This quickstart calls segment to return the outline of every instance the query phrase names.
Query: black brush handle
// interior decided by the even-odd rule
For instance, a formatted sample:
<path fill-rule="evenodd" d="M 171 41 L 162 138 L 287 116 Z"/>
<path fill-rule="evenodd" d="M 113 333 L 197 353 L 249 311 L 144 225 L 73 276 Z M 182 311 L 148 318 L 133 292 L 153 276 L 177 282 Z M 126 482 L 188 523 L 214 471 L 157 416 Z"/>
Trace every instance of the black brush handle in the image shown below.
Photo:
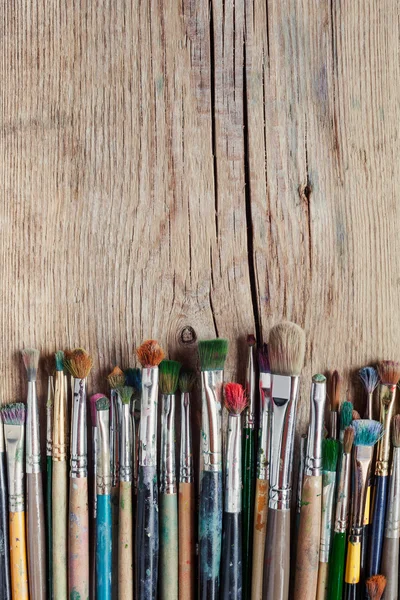
<path fill-rule="evenodd" d="M 344 600 L 360 600 L 359 588 L 359 584 L 353 584 L 345 583 L 344 597 Z"/>
<path fill-rule="evenodd" d="M 199 521 L 199 579 L 200 593 L 199 600 L 219 600 L 221 547 L 222 531 L 222 472 L 203 472 L 201 482 L 200 498 Z"/>
<path fill-rule="evenodd" d="M 221 568 L 221 589 L 220 600 L 242 600 L 242 533 L 241 529 L 242 525 L 241 513 L 231 513 L 225 512 L 223 519 L 223 534 L 222 545 Z"/>
<path fill-rule="evenodd" d="M 9 532 L 8 499 L 8 495 L 6 457 L 6 453 L 3 451 L 0 455 L 0 598 L 6 600 L 11 600 L 11 587 L 10 564 L 9 537 Z"/>
<path fill-rule="evenodd" d="M 375 575 L 380 573 L 381 559 L 386 512 L 386 507 L 388 487 L 388 476 L 377 476 L 376 481 L 372 525 L 370 532 L 370 551 L 368 569 L 368 577 Z"/>
<path fill-rule="evenodd" d="M 157 471 L 156 467 L 147 467 L 139 466 L 138 498 L 137 499 L 137 536 L 136 541 L 137 575 L 136 581 L 137 587 L 137 597 L 141 600 L 156 600 L 157 596 L 158 572 L 159 541 L 158 494 Z"/>

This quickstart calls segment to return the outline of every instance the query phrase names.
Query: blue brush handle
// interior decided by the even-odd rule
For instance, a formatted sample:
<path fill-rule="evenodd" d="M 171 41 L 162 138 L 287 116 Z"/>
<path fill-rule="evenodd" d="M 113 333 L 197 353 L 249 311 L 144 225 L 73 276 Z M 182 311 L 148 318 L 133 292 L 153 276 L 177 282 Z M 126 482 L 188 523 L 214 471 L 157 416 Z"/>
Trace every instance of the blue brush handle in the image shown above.
<path fill-rule="evenodd" d="M 242 600 L 242 533 L 241 528 L 242 526 L 240 513 L 232 513 L 224 512 L 221 566 L 221 589 L 220 600 Z"/>
<path fill-rule="evenodd" d="M 158 572 L 159 542 L 159 527 L 157 471 L 156 467 L 149 467 L 139 466 L 139 475 L 137 501 L 136 557 L 137 571 L 137 597 L 141 600 L 156 600 L 157 596 Z"/>
<path fill-rule="evenodd" d="M 376 481 L 374 505 L 373 514 L 372 525 L 370 529 L 370 552 L 368 568 L 368 577 L 380 573 L 381 558 L 382 552 L 385 523 L 388 486 L 389 476 L 377 476 Z"/>
<path fill-rule="evenodd" d="M 6 455 L 3 451 L 0 455 L 0 598 L 3 600 L 11 600 L 11 586 L 10 563 L 9 534 L 8 496 Z M 4 427 L 3 426 L 0 422 L 0 427 Z"/>
<path fill-rule="evenodd" d="M 199 528 L 199 574 L 200 600 L 219 600 L 219 578 L 221 554 L 222 524 L 222 472 L 203 472 L 200 485 Z"/>
<path fill-rule="evenodd" d="M 112 564 L 112 520 L 111 495 L 97 495 L 96 543 L 96 600 L 111 600 Z"/>

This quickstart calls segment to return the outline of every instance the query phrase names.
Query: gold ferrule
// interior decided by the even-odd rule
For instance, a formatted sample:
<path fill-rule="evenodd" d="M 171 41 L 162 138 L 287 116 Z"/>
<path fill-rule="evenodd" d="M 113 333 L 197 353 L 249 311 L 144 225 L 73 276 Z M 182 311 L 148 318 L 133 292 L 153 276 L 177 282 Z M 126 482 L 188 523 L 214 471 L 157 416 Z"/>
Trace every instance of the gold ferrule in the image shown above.
<path fill-rule="evenodd" d="M 53 407 L 53 440 L 52 455 L 53 461 L 65 461 L 67 456 L 66 447 L 66 409 L 65 379 L 63 371 L 56 371 L 55 376 L 54 402 Z"/>
<path fill-rule="evenodd" d="M 379 390 L 380 392 L 380 421 L 383 426 L 383 436 L 379 441 L 377 447 L 377 458 L 375 468 L 375 475 L 380 476 L 386 476 L 389 474 L 390 460 L 390 446 L 391 424 L 395 405 L 396 391 L 396 385 L 380 384 Z"/>

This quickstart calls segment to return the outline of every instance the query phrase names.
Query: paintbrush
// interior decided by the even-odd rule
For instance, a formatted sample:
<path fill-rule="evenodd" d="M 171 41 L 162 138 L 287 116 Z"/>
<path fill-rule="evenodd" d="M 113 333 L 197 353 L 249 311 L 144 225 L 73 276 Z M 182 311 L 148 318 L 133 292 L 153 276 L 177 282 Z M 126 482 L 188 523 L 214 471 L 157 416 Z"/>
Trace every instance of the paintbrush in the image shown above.
<path fill-rule="evenodd" d="M 355 432 L 353 458 L 352 514 L 348 540 L 345 579 L 345 592 L 344 596 L 345 600 L 356 600 L 361 591 L 360 580 L 361 547 L 363 523 L 364 519 L 367 488 L 373 454 L 373 448 L 382 435 L 382 424 L 373 420 L 359 420 L 352 423 Z"/>
<path fill-rule="evenodd" d="M 133 580 L 133 512 L 132 499 L 133 459 L 134 433 L 130 405 L 133 392 L 133 388 L 128 385 L 118 389 L 119 430 L 120 434 L 119 445 L 120 480 L 119 523 L 118 548 L 118 600 L 133 600 L 134 591 Z"/>
<path fill-rule="evenodd" d="M 321 527 L 322 493 L 322 447 L 324 414 L 326 398 L 326 379 L 321 373 L 312 377 L 310 417 L 303 482 L 299 532 L 297 546 L 295 582 L 294 593 L 297 600 L 308 600 L 316 597 L 318 580 L 319 558 Z"/>
<path fill-rule="evenodd" d="M 384 596 L 386 600 L 398 600 L 398 594 L 399 560 L 400 526 L 400 415 L 393 416 L 392 427 L 392 436 L 393 452 L 387 506 L 386 520 L 382 554 L 382 573 L 386 578 L 387 583 Z"/>
<path fill-rule="evenodd" d="M 379 383 L 379 376 L 377 370 L 374 368 L 369 366 L 363 368 L 359 370 L 358 374 L 367 395 L 367 400 L 365 410 L 365 419 L 373 419 L 373 394 Z"/>
<path fill-rule="evenodd" d="M 138 485 L 138 470 L 139 430 L 140 420 L 141 400 L 142 378 L 141 369 L 137 368 L 129 368 L 124 371 L 126 378 L 125 385 L 133 388 L 133 393 L 132 398 L 131 409 L 133 421 L 134 434 L 133 461 L 133 487 L 134 499 L 136 498 Z"/>
<path fill-rule="evenodd" d="M 385 521 L 389 469 L 390 449 L 390 440 L 391 422 L 395 407 L 397 384 L 400 378 L 400 363 L 392 361 L 383 361 L 378 364 L 378 371 L 381 381 L 379 385 L 380 421 L 383 427 L 383 435 L 377 446 L 377 453 L 375 465 L 375 480 L 374 501 L 370 540 L 370 548 L 368 568 L 368 577 L 380 573 L 380 567 Z"/>
<path fill-rule="evenodd" d="M 387 581 L 384 575 L 379 574 L 370 577 L 366 582 L 368 597 L 371 600 L 381 600 L 385 591 Z M 387 598 L 387 594 L 385 593 L 384 597 Z"/>
<path fill-rule="evenodd" d="M 27 558 L 27 552 L 25 522 L 24 467 L 23 469 L 25 423 L 26 411 L 24 403 L 16 403 L 1 407 L 1 416 L 4 426 L 4 432 L 7 460 L 9 508 L 10 559 L 12 600 L 29 600 Z"/>
<path fill-rule="evenodd" d="M 294 435 L 295 427 L 300 376 L 305 354 L 305 333 L 298 325 L 288 322 L 282 322 L 271 329 L 269 341 L 268 353 L 272 376 L 271 387 L 271 406 L 272 410 L 271 427 L 271 447 L 269 481 L 270 486 L 263 583 L 263 597 L 278 600 L 287 600 L 289 591 L 290 567 L 290 513 Z"/>
<path fill-rule="evenodd" d="M 339 439 L 342 445 L 344 437 L 344 432 L 347 427 L 351 425 L 352 421 L 353 411 L 353 404 L 349 401 L 344 401 L 340 408 L 340 428 Z"/>
<path fill-rule="evenodd" d="M 341 387 L 341 377 L 336 369 L 331 375 L 330 380 L 331 387 L 330 398 L 330 436 L 333 440 L 338 438 L 338 425 L 339 427 L 338 419 L 340 403 Z"/>
<path fill-rule="evenodd" d="M 220 339 L 214 339 L 200 342 L 198 347 L 201 372 L 202 404 L 202 426 L 201 437 L 202 441 L 200 487 L 199 522 L 199 581 L 200 593 L 199 600 L 218 600 L 219 596 L 222 528 L 222 497 L 223 493 L 222 472 L 222 401 L 223 371 L 228 348 L 228 340 Z"/>
<path fill-rule="evenodd" d="M 112 481 L 110 463 L 110 400 L 104 396 L 96 400 L 98 445 L 97 454 L 96 485 L 97 501 L 96 530 L 96 600 L 111 600 L 112 596 L 112 519 L 111 496 L 111 485 Z"/>
<path fill-rule="evenodd" d="M 89 536 L 88 493 L 87 446 L 86 405 L 86 379 L 92 367 L 92 357 L 84 350 L 79 348 L 72 351 L 65 352 L 64 365 L 72 375 L 74 392 L 72 405 L 71 434 L 70 483 L 68 529 L 69 567 L 68 571 L 69 585 L 69 598 L 89 598 Z"/>
<path fill-rule="evenodd" d="M 348 524 L 351 493 L 351 455 L 354 439 L 354 428 L 350 426 L 344 430 L 343 443 L 343 449 L 338 477 L 336 509 L 332 545 L 329 559 L 328 600 L 341 600 L 342 598 L 344 575 L 346 542 L 346 533 Z"/>
<path fill-rule="evenodd" d="M 8 493 L 7 472 L 7 460 L 4 436 L 4 431 L 3 422 L 0 418 L 0 541 L 0 597 L 5 600 L 11 600 L 11 584 L 10 561 L 9 528 L 8 520 L 9 518 Z"/>
<path fill-rule="evenodd" d="M 67 449 L 67 410 L 66 379 L 64 373 L 64 355 L 63 351 L 57 351 L 55 356 L 54 394 L 53 415 L 52 480 L 52 512 L 53 534 L 51 553 L 53 557 L 53 595 L 56 600 L 65 600 L 68 596 L 67 555 L 67 544 L 68 536 L 67 532 L 68 498 Z"/>
<path fill-rule="evenodd" d="M 47 585 L 46 570 L 46 541 L 43 487 L 41 468 L 40 439 L 40 431 L 36 384 L 36 380 L 39 357 L 39 351 L 35 349 L 23 349 L 21 353 L 27 373 L 28 384 L 27 399 L 26 438 L 26 474 L 27 510 L 27 525 L 29 592 L 31 600 L 46 600 L 46 589 Z"/>
<path fill-rule="evenodd" d="M 255 487 L 255 446 L 256 442 L 255 433 L 255 428 L 256 392 L 257 390 L 256 379 L 255 347 L 256 343 L 255 335 L 247 335 L 248 355 L 246 373 L 246 393 L 248 400 L 248 405 L 245 410 L 244 415 L 243 446 L 243 505 L 242 509 L 243 529 L 243 596 L 244 600 L 249 600 L 251 595 L 251 588 L 253 532 L 254 507 Z"/>
<path fill-rule="evenodd" d="M 96 548 L 97 540 L 97 529 L 96 525 L 97 513 L 97 469 L 98 447 L 97 411 L 96 402 L 105 396 L 101 393 L 97 393 L 89 397 L 90 416 L 92 427 L 91 444 L 92 442 L 91 465 L 91 481 L 88 479 L 91 489 L 90 493 L 91 499 L 91 507 L 92 511 L 89 517 L 89 528 L 91 536 L 91 544 Z M 95 553 L 90 553 L 89 560 L 90 586 L 90 596 L 94 599 L 96 595 L 97 580 L 96 573 L 96 558 Z"/>
<path fill-rule="evenodd" d="M 259 421 L 256 482 L 255 486 L 253 542 L 251 596 L 252 600 L 262 600 L 263 577 L 265 542 L 267 523 L 269 484 L 269 460 L 270 438 L 271 394 L 271 378 L 267 344 L 264 344 L 258 351 L 259 381 L 260 414 Z"/>
<path fill-rule="evenodd" d="M 195 512 L 196 508 L 195 497 L 191 420 L 191 410 L 190 395 L 196 382 L 196 374 L 189 370 L 181 370 L 178 385 L 181 395 L 180 461 L 179 470 L 179 590 L 179 600 L 195 600 Z"/>
<path fill-rule="evenodd" d="M 242 565 L 242 525 L 241 521 L 242 511 L 242 436 L 241 415 L 247 404 L 246 392 L 240 384 L 228 383 L 225 387 L 225 405 L 228 411 L 227 444 L 226 448 L 225 473 L 225 496 L 223 522 L 223 529 L 221 567 L 221 589 L 220 600 L 242 600 L 242 584 L 243 580 Z"/>
<path fill-rule="evenodd" d="M 142 600 L 151 600 L 157 598 L 158 572 L 159 538 L 157 459 L 157 411 L 159 370 L 158 366 L 164 357 L 164 353 L 156 340 L 147 340 L 137 350 L 137 355 L 142 367 L 142 385 L 141 414 L 139 438 L 139 463 L 138 482 L 136 544 L 137 576 L 136 575 L 137 596 Z"/>
<path fill-rule="evenodd" d="M 336 482 L 336 471 L 339 448 L 339 440 L 327 438 L 322 441 L 322 466 L 323 470 L 322 481 L 323 494 L 322 501 L 321 530 L 320 543 L 317 596 L 317 600 L 326 600 L 328 588 L 329 559 L 332 536 L 332 522 L 335 496 Z"/>
<path fill-rule="evenodd" d="M 46 476 L 47 480 L 46 485 L 46 517 L 47 525 L 46 532 L 47 554 L 47 577 L 48 593 L 51 600 L 53 599 L 53 572 L 52 533 L 52 458 L 53 436 L 53 415 L 54 393 L 54 360 L 49 359 L 46 361 L 48 369 L 48 383 L 46 409 Z"/>
<path fill-rule="evenodd" d="M 295 564 L 297 548 L 297 544 L 298 534 L 300 523 L 300 517 L 302 502 L 302 492 L 304 472 L 306 452 L 307 446 L 307 434 L 302 434 L 300 441 L 300 449 L 298 477 L 297 483 L 296 494 L 296 500 L 295 529 L 295 542 L 293 552 L 293 563 Z"/>

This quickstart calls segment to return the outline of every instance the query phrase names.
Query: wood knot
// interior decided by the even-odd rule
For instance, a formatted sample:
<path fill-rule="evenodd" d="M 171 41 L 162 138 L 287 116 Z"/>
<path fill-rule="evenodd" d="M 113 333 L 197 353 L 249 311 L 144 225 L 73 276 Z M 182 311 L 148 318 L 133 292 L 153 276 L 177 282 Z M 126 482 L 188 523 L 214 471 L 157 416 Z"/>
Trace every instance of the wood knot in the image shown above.
<path fill-rule="evenodd" d="M 197 339 L 197 336 L 195 330 L 190 326 L 187 326 L 183 327 L 180 333 L 180 339 L 181 343 L 185 345 L 189 345 L 195 343 Z"/>
<path fill-rule="evenodd" d="M 306 203 L 309 204 L 311 198 L 312 190 L 313 192 L 312 185 L 309 179 L 308 178 L 306 184 L 300 184 L 298 189 L 301 200 Z"/>

